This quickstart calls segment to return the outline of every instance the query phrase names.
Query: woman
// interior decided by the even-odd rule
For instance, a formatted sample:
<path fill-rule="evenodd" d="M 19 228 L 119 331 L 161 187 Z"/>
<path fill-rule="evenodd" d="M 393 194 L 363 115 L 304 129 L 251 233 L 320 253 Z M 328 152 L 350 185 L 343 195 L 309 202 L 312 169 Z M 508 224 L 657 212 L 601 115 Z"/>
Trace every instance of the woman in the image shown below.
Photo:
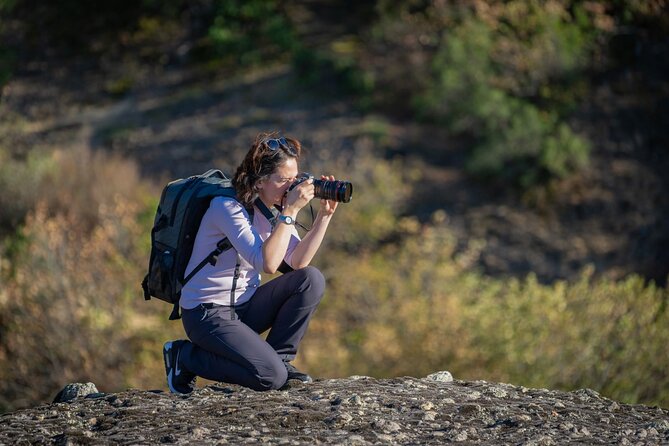
<path fill-rule="evenodd" d="M 295 358 L 299 344 L 323 294 L 325 282 L 322 274 L 309 264 L 319 248 L 337 206 L 336 202 L 323 200 L 311 230 L 300 240 L 294 224 L 298 212 L 314 198 L 313 180 L 307 180 L 288 190 L 297 177 L 301 146 L 299 141 L 274 134 L 260 134 L 232 178 L 238 198 L 217 197 L 213 199 L 200 224 L 186 275 L 212 251 L 223 237 L 227 237 L 233 248 L 223 252 L 214 266 L 206 265 L 183 288 L 180 303 L 184 328 L 190 341 L 182 340 L 165 343 L 164 356 L 169 389 L 175 393 L 189 393 L 194 389 L 196 376 L 216 381 L 238 384 L 257 390 L 280 389 L 290 378 L 310 383 L 311 377 L 295 368 L 290 362 Z M 294 269 L 260 286 L 260 273 L 275 274 L 283 261 Z M 282 209 L 273 227 L 266 215 L 276 204 Z M 271 328 L 266 339 L 262 339 L 259 334 Z M 247 209 L 253 209 L 251 221 Z"/>

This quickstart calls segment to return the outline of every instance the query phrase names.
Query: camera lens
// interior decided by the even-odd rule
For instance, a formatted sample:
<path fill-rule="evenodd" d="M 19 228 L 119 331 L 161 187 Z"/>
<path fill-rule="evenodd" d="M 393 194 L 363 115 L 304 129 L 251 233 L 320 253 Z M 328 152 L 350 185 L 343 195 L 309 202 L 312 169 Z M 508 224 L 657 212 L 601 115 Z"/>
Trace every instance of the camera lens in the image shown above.
<path fill-rule="evenodd" d="M 352 195 L 352 183 L 344 181 L 338 181 L 318 180 L 314 179 L 315 197 L 328 200 L 346 203 L 350 202 Z"/>

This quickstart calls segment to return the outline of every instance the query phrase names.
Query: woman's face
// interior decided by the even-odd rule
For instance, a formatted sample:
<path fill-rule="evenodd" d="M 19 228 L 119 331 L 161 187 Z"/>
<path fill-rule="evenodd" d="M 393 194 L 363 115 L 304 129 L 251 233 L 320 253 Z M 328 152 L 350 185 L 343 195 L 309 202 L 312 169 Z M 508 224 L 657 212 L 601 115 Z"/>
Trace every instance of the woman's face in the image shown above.
<path fill-rule="evenodd" d="M 280 205 L 283 197 L 286 191 L 295 180 L 298 173 L 298 166 L 296 158 L 288 158 L 286 162 L 279 166 L 274 173 L 258 182 L 258 194 L 261 200 L 267 205 Z"/>

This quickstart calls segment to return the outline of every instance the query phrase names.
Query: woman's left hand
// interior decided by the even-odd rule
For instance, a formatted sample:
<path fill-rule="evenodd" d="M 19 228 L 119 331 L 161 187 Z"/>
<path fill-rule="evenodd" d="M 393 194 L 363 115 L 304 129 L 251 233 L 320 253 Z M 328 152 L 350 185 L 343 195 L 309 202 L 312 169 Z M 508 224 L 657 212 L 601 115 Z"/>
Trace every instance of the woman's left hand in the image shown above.
<path fill-rule="evenodd" d="M 321 199 L 321 206 L 319 212 L 324 216 L 331 216 L 335 211 L 339 203 L 336 201 Z M 331 175 L 329 176 L 322 175 L 321 178 L 322 180 L 331 181 L 335 181 L 335 177 Z"/>

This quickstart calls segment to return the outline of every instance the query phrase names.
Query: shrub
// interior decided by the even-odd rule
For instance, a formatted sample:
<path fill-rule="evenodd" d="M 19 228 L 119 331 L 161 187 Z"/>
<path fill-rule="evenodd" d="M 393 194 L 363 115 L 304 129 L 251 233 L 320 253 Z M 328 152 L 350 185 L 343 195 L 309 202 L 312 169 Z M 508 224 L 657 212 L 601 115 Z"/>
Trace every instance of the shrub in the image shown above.
<path fill-rule="evenodd" d="M 363 110 L 369 109 L 372 105 L 372 96 L 375 89 L 375 81 L 374 76 L 371 72 L 360 67 L 356 60 L 359 50 L 359 43 L 353 39 L 332 43 L 330 51 L 312 49 L 301 46 L 295 52 L 292 62 L 301 83 L 315 89 L 320 94 L 326 94 L 330 96 L 337 96 L 346 95 L 354 100 L 357 107 Z"/>
<path fill-rule="evenodd" d="M 466 168 L 472 173 L 481 177 L 490 177 L 500 179 L 525 189 L 548 182 L 551 178 L 563 178 L 588 164 L 590 145 L 588 141 L 574 134 L 566 124 L 560 123 L 554 115 L 549 113 L 542 114 L 537 108 L 524 102 L 508 98 L 505 104 L 491 111 L 485 122 L 478 144 L 473 148 Z"/>
<path fill-rule="evenodd" d="M 209 31 L 209 37 L 218 56 L 224 60 L 243 65 L 255 65 L 281 59 L 286 55 L 290 55 L 297 45 L 296 37 L 289 21 L 281 9 L 279 3 L 274 0 L 257 0 L 247 1 L 235 0 L 233 1 L 216 1 L 215 6 L 214 19 Z"/>
<path fill-rule="evenodd" d="M 0 170 L 3 184 L 13 184 L 15 190 L 27 190 L 34 186 L 38 192 L 26 197 L 20 214 L 28 214 L 13 235 L 4 237 L 0 254 L 0 357 L 4 361 L 0 374 L 0 409 L 7 410 L 51 399 L 65 383 L 75 381 L 94 381 L 101 390 L 111 391 L 130 386 L 160 387 L 164 380 L 160 345 L 166 338 L 180 336 L 181 326 L 166 324 L 168 308 L 155 304 L 143 304 L 140 283 L 147 264 L 149 246 L 148 237 L 157 200 L 157 191 L 148 196 L 146 185 L 139 181 L 135 165 L 127 161 L 81 149 L 40 155 L 47 168 L 44 175 L 35 175 L 30 160 L 12 162 L 11 182 L 7 181 L 9 170 Z M 16 195 L 4 187 L 0 191 L 0 202 L 7 202 Z"/>
<path fill-rule="evenodd" d="M 394 114 L 406 115 L 410 112 L 419 119 L 442 124 L 453 137 L 473 142 L 467 167 L 476 176 L 495 179 L 525 188 L 570 174 L 587 164 L 590 146 L 584 138 L 574 133 L 565 122 L 569 112 L 575 107 L 585 88 L 581 75 L 587 67 L 597 39 L 603 32 L 606 13 L 591 5 L 567 1 L 511 1 L 485 6 L 481 3 L 470 4 L 403 2 L 378 2 L 378 19 L 364 40 L 366 44 L 357 57 L 358 66 L 373 80 L 374 91 L 367 94 L 375 105 Z"/>
<path fill-rule="evenodd" d="M 26 216 L 34 207 L 42 190 L 41 185 L 45 177 L 53 167 L 52 160 L 40 154 L 36 151 L 30 153 L 26 159 L 22 161 L 13 157 L 6 149 L 0 146 L 0 207 L 3 211 L 0 215 L 0 235 L 12 233 L 24 221 Z"/>
<path fill-rule="evenodd" d="M 446 35 L 434 59 L 435 82 L 415 102 L 419 114 L 430 119 L 445 122 L 453 132 L 471 134 L 477 142 L 472 150 L 467 166 L 474 175 L 497 178 L 526 189 L 554 178 L 562 178 L 587 164 L 589 149 L 589 142 L 574 134 L 555 112 L 542 111 L 527 98 L 538 96 L 547 82 L 580 66 L 579 61 L 584 50 L 576 30 L 562 31 L 565 25 L 554 18 L 541 23 L 549 29 L 538 35 L 536 48 L 518 48 L 519 37 L 510 38 L 503 33 L 501 37 L 482 21 L 468 19 Z M 499 63 L 507 58 L 514 60 L 523 57 L 527 59 L 522 70 L 509 63 Z M 498 50 L 499 46 L 516 48 L 500 55 Z M 522 28 L 513 30 L 514 34 L 525 34 Z M 544 62 L 541 70 L 528 69 L 539 65 Z M 558 44 L 548 45 L 555 40 Z"/>
<path fill-rule="evenodd" d="M 579 281 L 542 285 L 533 277 L 504 280 L 487 278 L 468 269 L 466 258 L 475 252 L 459 257 L 454 255 L 455 241 L 447 229 L 433 224 L 421 225 L 409 218 L 400 224 L 410 235 L 397 244 L 389 244 L 375 251 L 361 251 L 354 256 L 331 253 L 328 260 L 326 297 L 305 340 L 300 359 L 311 372 L 324 376 L 339 376 L 352 373 L 386 377 L 402 375 L 423 376 L 433 371 L 447 369 L 460 379 L 480 379 L 508 382 L 520 385 L 571 390 L 586 387 L 595 389 L 612 398 L 631 403 L 669 405 L 669 378 L 666 349 L 669 338 L 669 314 L 666 309 L 669 294 L 666 289 L 644 284 L 643 278 L 632 276 L 619 282 L 593 278 L 591 272 L 585 271 Z"/>

